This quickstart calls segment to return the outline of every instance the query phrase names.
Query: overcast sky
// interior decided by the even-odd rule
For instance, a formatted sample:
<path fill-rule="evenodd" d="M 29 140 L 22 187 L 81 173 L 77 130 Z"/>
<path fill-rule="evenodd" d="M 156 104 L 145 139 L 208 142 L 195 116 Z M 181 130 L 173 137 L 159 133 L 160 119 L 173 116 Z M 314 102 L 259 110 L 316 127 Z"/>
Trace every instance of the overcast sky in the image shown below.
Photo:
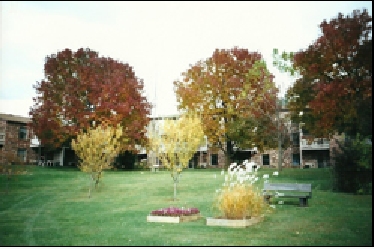
<path fill-rule="evenodd" d="M 1 2 L 1 57 L 0 112 L 24 116 L 28 116 L 29 108 L 33 103 L 32 98 L 37 95 L 32 85 L 44 78 L 44 68 L 45 57 L 68 48 L 75 51 L 79 48 L 89 48 L 98 52 L 100 56 L 110 57 L 132 66 L 137 77 L 143 79 L 148 100 L 156 105 L 152 115 L 177 114 L 176 99 L 173 90 L 173 81 L 181 78 L 181 73 L 200 60 L 204 60 L 212 55 L 215 49 L 230 49 L 234 46 L 260 52 L 266 61 L 270 70 L 275 76 L 276 86 L 281 86 L 282 94 L 293 83 L 293 79 L 284 74 L 279 73 L 272 65 L 272 48 L 289 51 L 296 51 L 307 48 L 320 34 L 319 24 L 325 19 L 329 20 L 336 17 L 338 13 L 349 14 L 355 9 L 362 10 L 366 8 L 372 17 L 372 1 L 309 2 L 193 2 L 71 2 Z"/>

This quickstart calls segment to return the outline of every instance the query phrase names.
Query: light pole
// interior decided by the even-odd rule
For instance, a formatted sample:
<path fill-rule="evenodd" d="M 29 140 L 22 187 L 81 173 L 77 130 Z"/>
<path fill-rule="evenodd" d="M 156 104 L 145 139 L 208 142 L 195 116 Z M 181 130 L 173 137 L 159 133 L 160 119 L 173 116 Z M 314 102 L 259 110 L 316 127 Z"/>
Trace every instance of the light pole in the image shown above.
<path fill-rule="evenodd" d="M 282 143 L 281 126 L 281 122 L 280 117 L 281 107 L 280 100 L 277 100 L 277 125 L 278 143 L 278 170 L 281 171 L 282 171 Z"/>
<path fill-rule="evenodd" d="M 302 125 L 303 127 L 304 123 L 299 123 L 299 141 L 300 157 L 300 168 L 303 168 L 303 163 L 302 150 L 303 152 L 302 148 L 303 144 L 302 146 Z"/>
<path fill-rule="evenodd" d="M 278 143 L 278 170 L 281 171 L 282 171 L 282 147 L 281 138 L 280 117 L 280 108 L 281 110 L 280 105 L 281 107 L 279 98 L 277 98 L 276 101 L 276 105 L 277 121 L 277 125 Z M 281 87 L 279 84 L 279 89 L 280 91 Z"/>

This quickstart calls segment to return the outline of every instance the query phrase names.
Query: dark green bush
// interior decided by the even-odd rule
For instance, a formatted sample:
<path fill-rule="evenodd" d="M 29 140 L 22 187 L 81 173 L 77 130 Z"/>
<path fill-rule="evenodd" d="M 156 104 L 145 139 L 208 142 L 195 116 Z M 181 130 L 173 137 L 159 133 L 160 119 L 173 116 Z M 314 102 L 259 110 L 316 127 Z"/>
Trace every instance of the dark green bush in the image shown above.
<path fill-rule="evenodd" d="M 343 142 L 338 142 L 339 147 L 333 151 L 334 155 L 335 164 L 333 167 L 334 185 L 334 190 L 340 192 L 363 194 L 372 194 L 373 182 L 373 160 L 372 141 L 368 139 L 364 139 L 359 136 L 352 138 L 346 138 Z"/>
<path fill-rule="evenodd" d="M 136 156 L 134 153 L 127 151 L 120 153 L 116 158 L 114 164 L 115 167 L 119 170 L 135 170 L 136 168 L 136 164 L 135 166 L 136 160 Z"/>

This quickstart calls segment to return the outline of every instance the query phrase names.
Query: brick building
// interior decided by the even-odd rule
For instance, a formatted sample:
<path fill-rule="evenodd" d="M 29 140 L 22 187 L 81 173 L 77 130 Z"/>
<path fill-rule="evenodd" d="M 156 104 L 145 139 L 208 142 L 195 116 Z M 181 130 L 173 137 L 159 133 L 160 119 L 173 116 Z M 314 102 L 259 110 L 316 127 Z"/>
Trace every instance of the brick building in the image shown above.
<path fill-rule="evenodd" d="M 19 164 L 17 163 L 35 164 L 37 161 L 37 154 L 35 149 L 37 141 L 33 136 L 27 124 L 32 120 L 29 118 L 13 115 L 8 114 L 0 113 L 0 164 L 4 165 L 9 164 Z"/>
<path fill-rule="evenodd" d="M 14 115 L 0 113 L 0 165 L 16 163 L 37 164 L 43 163 L 47 165 L 57 165 L 62 166 L 77 165 L 77 158 L 73 150 L 69 147 L 65 147 L 49 151 L 43 147 L 33 135 L 28 126 L 28 124 L 32 119 Z M 335 145 L 335 139 L 316 138 L 312 141 L 306 140 L 309 136 L 307 131 L 301 125 L 289 123 L 290 146 L 282 151 L 282 167 L 285 168 L 293 167 L 302 168 L 307 166 L 312 168 L 325 167 L 332 165 L 330 161 L 332 150 Z M 189 164 L 189 168 L 225 168 L 225 156 L 223 151 L 208 148 L 207 141 L 198 148 Z M 249 149 L 235 150 L 234 155 L 234 161 L 239 162 L 248 159 L 263 167 L 277 168 L 278 164 L 278 148 L 257 153 L 256 149 Z M 147 158 L 147 165 L 162 165 L 152 151 L 146 152 L 146 149 L 141 149 L 137 157 L 141 159 Z M 179 115 L 172 116 L 154 117 L 151 120 L 148 128 L 155 130 L 167 119 L 177 120 Z M 288 112 L 285 108 L 283 111 L 285 116 Z"/>
<path fill-rule="evenodd" d="M 303 124 L 298 124 L 290 122 L 290 120 L 286 119 L 287 123 L 289 140 L 289 146 L 283 149 L 281 157 L 282 157 L 281 163 L 283 168 L 322 168 L 331 166 L 331 157 L 334 140 L 330 140 L 327 138 L 313 138 L 304 127 Z M 257 164 L 264 167 L 277 168 L 279 155 L 278 148 L 266 150 L 264 152 L 255 154 L 251 160 Z M 289 114 L 289 110 L 283 107 L 280 112 L 281 113 L 280 118 L 287 118 Z"/>
<path fill-rule="evenodd" d="M 280 111 L 280 117 L 285 121 L 288 128 L 288 140 L 290 140 L 289 147 L 282 149 L 282 168 L 322 168 L 331 166 L 331 161 L 332 149 L 334 141 L 324 138 L 315 138 L 311 140 L 311 135 L 304 129 L 303 124 L 299 124 L 291 123 L 288 118 L 289 110 L 283 107 Z M 223 151 L 208 148 L 207 141 L 199 147 L 191 160 L 190 159 L 189 168 L 225 168 L 225 156 Z M 274 168 L 278 168 L 278 148 L 271 149 L 260 152 L 255 148 L 250 149 L 236 149 L 233 156 L 233 161 L 240 163 L 246 159 L 250 160 L 263 167 Z M 165 120 L 178 120 L 178 115 L 173 116 L 153 117 L 150 122 L 149 129 L 156 131 Z M 152 151 L 147 153 L 148 165 L 162 165 Z"/>
<path fill-rule="evenodd" d="M 215 149 L 208 147 L 207 137 L 205 141 L 201 146 L 198 147 L 196 152 L 192 158 L 189 162 L 189 168 L 225 168 L 225 155 L 223 151 L 219 149 Z M 163 125 L 163 121 L 168 120 L 175 120 L 175 121 L 179 119 L 179 115 L 169 115 L 171 116 L 166 116 L 152 117 L 148 127 L 148 131 L 160 131 L 159 128 Z M 242 161 L 246 159 L 250 159 L 252 155 L 254 155 L 255 150 L 249 150 L 238 150 L 234 153 L 234 157 L 236 161 Z M 147 155 L 147 162 L 148 166 L 155 165 L 162 165 L 162 164 L 154 152 L 148 150 Z"/>
<path fill-rule="evenodd" d="M 290 146 L 285 149 L 282 149 L 282 159 L 281 163 L 283 168 L 321 168 L 328 167 L 331 165 L 332 143 L 335 141 L 324 138 L 316 138 L 311 141 L 307 139 L 309 137 L 308 133 L 298 126 L 294 125 L 290 136 Z M 251 160 L 260 166 L 272 168 L 277 168 L 279 155 L 278 149 L 273 149 L 269 150 L 265 150 L 264 152 L 255 154 Z"/>

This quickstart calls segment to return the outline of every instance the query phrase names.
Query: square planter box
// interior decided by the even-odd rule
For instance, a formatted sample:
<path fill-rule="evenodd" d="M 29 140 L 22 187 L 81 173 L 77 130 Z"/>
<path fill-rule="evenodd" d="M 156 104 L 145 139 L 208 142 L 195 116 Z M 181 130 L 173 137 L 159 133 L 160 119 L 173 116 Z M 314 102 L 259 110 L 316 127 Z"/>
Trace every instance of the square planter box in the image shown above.
<path fill-rule="evenodd" d="M 207 217 L 206 220 L 206 225 L 211 226 L 234 227 L 232 228 L 245 228 L 252 225 L 256 224 L 264 220 L 264 216 L 260 216 L 258 217 L 253 217 L 249 219 L 241 219 L 237 220 L 231 219 L 217 218 Z"/>
<path fill-rule="evenodd" d="M 168 223 L 178 223 L 192 221 L 197 220 L 201 217 L 200 214 L 193 214 L 195 215 L 185 216 L 158 216 L 148 215 L 147 218 L 147 222 L 151 222 Z"/>

